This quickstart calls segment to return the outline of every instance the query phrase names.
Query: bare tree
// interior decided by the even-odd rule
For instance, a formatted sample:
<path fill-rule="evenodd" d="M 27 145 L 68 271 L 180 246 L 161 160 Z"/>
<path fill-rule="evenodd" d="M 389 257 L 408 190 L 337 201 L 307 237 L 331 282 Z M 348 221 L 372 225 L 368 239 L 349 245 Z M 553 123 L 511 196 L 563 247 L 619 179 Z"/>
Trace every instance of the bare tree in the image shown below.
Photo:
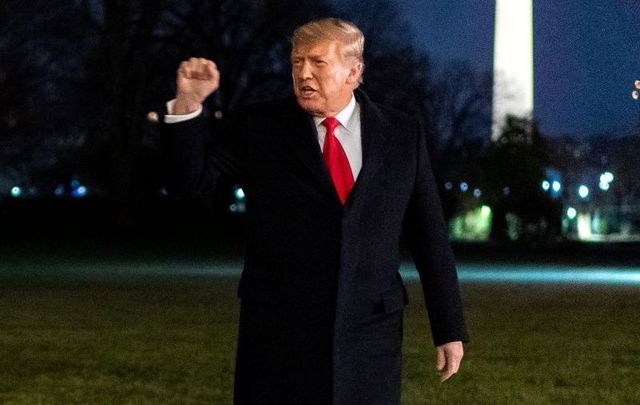
<path fill-rule="evenodd" d="M 256 1 L 236 1 L 224 0 L 203 2 L 193 0 L 185 3 L 183 7 L 173 10 L 170 20 L 163 34 L 169 46 L 169 53 L 173 58 L 166 69 L 174 76 L 176 65 L 182 60 L 192 56 L 206 57 L 215 60 L 223 75 L 220 88 L 215 94 L 213 100 L 216 108 L 227 110 L 249 103 L 260 100 L 277 98 L 289 93 L 291 80 L 289 64 L 290 44 L 290 35 L 296 26 L 310 19 L 330 14 L 330 9 L 326 2 L 306 0 L 294 2 L 266 0 Z"/>
<path fill-rule="evenodd" d="M 455 178 L 476 164 L 481 156 L 483 151 L 490 144 L 491 118 L 491 77 L 489 73 L 479 74 L 466 62 L 460 61 L 452 63 L 443 70 L 435 84 L 430 89 L 428 100 L 431 115 L 432 131 L 437 134 L 435 165 L 443 175 Z"/>
<path fill-rule="evenodd" d="M 81 172 L 96 185 L 101 185 L 112 202 L 112 211 L 117 222 L 128 223 L 130 204 L 161 187 L 159 147 L 155 128 L 145 120 L 148 110 L 160 110 L 175 91 L 175 70 L 180 61 L 191 56 L 209 57 L 217 62 L 223 74 L 222 86 L 204 107 L 209 112 L 230 110 L 254 101 L 277 98 L 290 92 L 290 36 L 295 26 L 314 18 L 336 15 L 328 1 L 220 0 L 171 2 L 167 1 L 148 2 L 140 0 L 81 0 L 61 6 L 37 0 L 35 14 L 33 4 L 9 0 L 2 4 L 0 48 L 8 57 L 0 59 L 0 80 L 4 85 L 0 98 L 0 130 L 4 146 L 0 163 L 18 165 L 18 157 L 30 165 L 37 155 L 51 167 L 65 167 L 63 176 Z M 404 22 L 389 2 L 373 1 L 341 6 L 342 16 L 359 24 L 367 36 L 365 88 L 375 100 L 406 110 L 422 118 L 429 133 L 429 142 L 437 146 L 443 133 L 437 124 L 445 115 L 438 109 L 446 104 L 432 98 L 442 96 L 444 87 L 437 83 L 427 55 L 414 50 Z M 448 164 L 451 160 L 438 158 L 441 149 L 433 146 L 434 160 Z M 457 129 L 444 134 L 447 140 L 457 137 Z M 25 153 L 30 147 L 33 157 L 25 159 Z M 454 120 L 460 121 L 465 114 L 458 114 Z M 475 115 L 477 109 L 463 110 Z M 14 134 L 30 132 L 30 137 Z"/>
<path fill-rule="evenodd" d="M 545 170 L 550 163 L 547 143 L 538 129 L 536 124 L 530 120 L 509 116 L 502 135 L 485 156 L 483 161 L 482 172 L 485 179 L 487 201 L 493 209 L 492 239 L 500 241 L 517 240 L 532 243 L 548 242 L 560 233 L 561 204 L 542 189 L 540 185 L 545 178 Z M 513 229 L 516 224 L 518 229 Z"/>
<path fill-rule="evenodd" d="M 71 153 L 83 142 L 83 135 L 74 124 L 73 115 L 81 104 L 74 94 L 73 87 L 83 79 L 78 69 L 78 50 L 74 45 L 81 34 L 81 27 L 72 4 L 52 4 L 46 1 L 24 2 L 8 0 L 0 4 L 0 86 L 2 90 L 0 94 L 0 165 L 4 174 L 17 184 L 28 183 L 49 188 L 50 184 L 42 184 L 37 173 L 67 166 Z"/>
<path fill-rule="evenodd" d="M 96 43 L 86 59 L 87 63 L 86 69 L 91 76 L 91 81 L 94 85 L 91 92 L 95 98 L 97 118 L 92 141 L 88 146 L 94 151 L 88 155 L 107 156 L 100 171 L 109 170 L 108 189 L 115 223 L 126 224 L 129 220 L 129 204 L 133 198 L 134 190 L 134 170 L 136 158 L 140 152 L 145 131 L 145 116 L 147 109 L 149 90 L 154 78 L 151 54 L 153 50 L 154 34 L 158 28 L 167 3 L 163 1 L 151 2 L 139 1 L 109 0 L 99 3 L 86 0 L 81 3 L 85 20 L 90 23 L 92 28 L 90 39 Z"/>
<path fill-rule="evenodd" d="M 226 0 L 172 2 L 164 1 L 153 2 L 114 0 L 99 2 L 84 0 L 81 4 L 85 19 L 93 28 L 87 40 L 95 44 L 87 58 L 86 71 L 90 72 L 98 119 L 84 153 L 84 161 L 95 166 L 97 174 L 109 170 L 108 188 L 115 220 L 123 225 L 129 222 L 129 205 L 143 194 L 150 192 L 149 184 L 160 177 L 149 169 L 153 164 L 140 165 L 141 160 L 149 163 L 148 154 L 157 149 L 157 142 L 151 138 L 152 131 L 145 119 L 148 109 L 163 108 L 159 100 L 166 100 L 171 97 L 176 68 L 180 61 L 191 56 L 207 57 L 216 60 L 224 75 L 222 86 L 206 109 L 231 109 L 248 102 L 280 95 L 288 88 L 290 79 L 288 64 L 289 43 L 288 37 L 293 27 L 302 21 L 318 15 L 325 9 L 322 2 L 303 1 L 299 2 Z"/>

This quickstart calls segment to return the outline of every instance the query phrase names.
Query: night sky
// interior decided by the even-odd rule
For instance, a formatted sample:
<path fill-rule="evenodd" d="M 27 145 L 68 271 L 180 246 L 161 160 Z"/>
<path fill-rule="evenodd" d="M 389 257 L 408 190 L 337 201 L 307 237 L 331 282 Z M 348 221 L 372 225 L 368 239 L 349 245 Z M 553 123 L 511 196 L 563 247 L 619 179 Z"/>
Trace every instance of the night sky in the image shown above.
<path fill-rule="evenodd" d="M 579 135 L 593 135 L 605 133 L 623 134 L 640 125 L 640 102 L 632 100 L 633 82 L 640 77 L 640 0 L 534 0 L 534 32 L 535 116 L 544 134 L 550 136 L 566 134 Z M 413 27 L 414 40 L 418 49 L 425 50 L 439 66 L 453 59 L 469 60 L 478 70 L 492 70 L 492 61 L 495 0 L 395 0 L 404 19 Z"/>

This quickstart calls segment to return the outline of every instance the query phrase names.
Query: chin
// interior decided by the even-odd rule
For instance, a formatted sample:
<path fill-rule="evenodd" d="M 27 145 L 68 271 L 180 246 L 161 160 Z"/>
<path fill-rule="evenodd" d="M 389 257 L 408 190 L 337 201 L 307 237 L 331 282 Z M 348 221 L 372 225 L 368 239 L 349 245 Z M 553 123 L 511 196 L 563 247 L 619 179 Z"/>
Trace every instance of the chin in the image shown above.
<path fill-rule="evenodd" d="M 297 101 L 301 108 L 307 112 L 308 113 L 315 116 L 324 116 L 322 109 L 318 102 L 315 102 L 311 100 L 300 97 L 297 97 Z"/>

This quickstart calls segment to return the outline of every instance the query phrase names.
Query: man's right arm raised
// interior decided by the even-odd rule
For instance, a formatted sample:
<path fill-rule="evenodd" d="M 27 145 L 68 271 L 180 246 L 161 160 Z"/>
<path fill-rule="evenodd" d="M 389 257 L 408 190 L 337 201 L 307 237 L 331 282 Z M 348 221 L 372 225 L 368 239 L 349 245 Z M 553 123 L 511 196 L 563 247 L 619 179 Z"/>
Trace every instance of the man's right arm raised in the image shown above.
<path fill-rule="evenodd" d="M 203 58 L 192 58 L 181 63 L 177 72 L 176 83 L 177 87 L 176 98 L 167 103 L 167 114 L 164 119 L 163 130 L 169 167 L 169 192 L 183 195 L 206 194 L 213 192 L 220 174 L 233 174 L 236 164 L 237 148 L 227 142 L 232 136 L 221 132 L 226 132 L 220 124 L 214 133 L 212 145 L 208 142 L 207 136 L 210 129 L 202 115 L 202 105 L 206 98 L 219 88 L 220 74 L 214 62 Z"/>
<path fill-rule="evenodd" d="M 181 63 L 177 72 L 177 76 L 176 80 L 177 90 L 175 102 L 173 106 L 173 115 L 183 115 L 192 113 L 202 108 L 202 104 L 208 96 L 219 88 L 220 74 L 215 63 L 213 61 L 202 58 L 191 58 Z"/>

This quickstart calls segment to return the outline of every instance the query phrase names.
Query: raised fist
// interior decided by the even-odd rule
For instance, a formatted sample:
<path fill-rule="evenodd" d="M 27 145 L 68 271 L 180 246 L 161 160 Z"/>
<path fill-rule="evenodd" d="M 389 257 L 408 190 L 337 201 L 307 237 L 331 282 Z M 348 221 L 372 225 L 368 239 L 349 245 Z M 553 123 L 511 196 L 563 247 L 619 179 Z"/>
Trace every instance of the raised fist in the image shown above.
<path fill-rule="evenodd" d="M 173 114 L 186 114 L 197 110 L 205 99 L 219 87 L 220 74 L 215 63 L 210 60 L 202 58 L 191 58 L 181 63 L 177 72 L 176 85 L 177 83 L 177 91 Z"/>

